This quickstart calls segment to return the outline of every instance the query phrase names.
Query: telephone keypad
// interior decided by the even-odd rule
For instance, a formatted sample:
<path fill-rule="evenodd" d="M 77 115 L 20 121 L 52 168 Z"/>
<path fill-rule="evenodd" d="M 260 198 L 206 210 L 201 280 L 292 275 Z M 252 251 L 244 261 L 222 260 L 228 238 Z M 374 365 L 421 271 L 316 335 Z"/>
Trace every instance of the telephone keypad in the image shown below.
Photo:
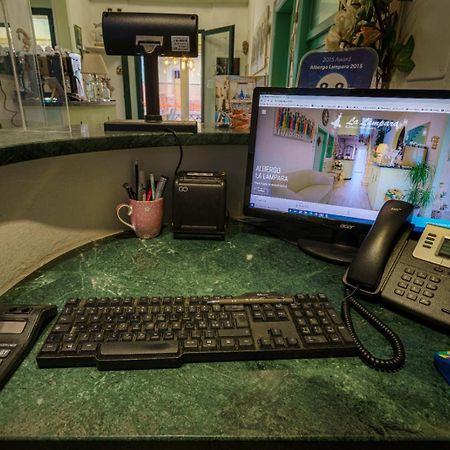
<path fill-rule="evenodd" d="M 418 243 L 413 240 L 409 240 L 404 247 L 381 290 L 381 299 L 410 313 L 450 330 L 450 308 L 449 304 L 450 286 L 450 264 L 447 269 L 443 264 L 423 260 L 418 256 L 414 255 L 414 251 L 418 245 L 422 247 L 423 239 Z M 401 296 L 400 291 L 405 291 Z M 439 238 L 436 238 L 435 246 Z"/>

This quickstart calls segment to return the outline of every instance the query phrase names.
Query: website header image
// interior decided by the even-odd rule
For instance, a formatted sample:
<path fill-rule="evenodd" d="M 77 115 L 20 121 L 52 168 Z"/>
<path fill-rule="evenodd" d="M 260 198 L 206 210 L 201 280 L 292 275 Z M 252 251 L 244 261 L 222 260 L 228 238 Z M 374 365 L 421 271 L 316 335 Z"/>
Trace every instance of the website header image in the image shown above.
<path fill-rule="evenodd" d="M 378 211 L 387 199 L 399 199 L 414 203 L 417 216 L 441 220 L 450 223 L 450 210 L 446 196 L 450 188 L 450 137 L 449 114 L 444 113 L 366 110 L 355 109 L 301 108 L 274 106 L 260 106 L 258 112 L 252 185 L 252 194 L 257 195 L 306 202 L 317 205 L 318 209 L 325 210 L 318 205 L 331 205 L 360 211 L 358 218 L 367 219 L 366 211 Z M 415 174 L 420 171 L 427 176 L 418 187 Z"/>

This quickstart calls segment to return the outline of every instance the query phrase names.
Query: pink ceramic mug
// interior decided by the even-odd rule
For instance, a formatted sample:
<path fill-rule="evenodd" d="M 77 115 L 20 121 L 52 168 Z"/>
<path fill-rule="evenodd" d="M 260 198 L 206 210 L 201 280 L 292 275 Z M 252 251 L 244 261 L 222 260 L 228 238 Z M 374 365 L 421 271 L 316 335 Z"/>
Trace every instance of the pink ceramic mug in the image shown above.
<path fill-rule="evenodd" d="M 160 198 L 153 201 L 138 201 L 130 199 L 128 204 L 124 203 L 117 205 L 116 212 L 118 219 L 124 224 L 134 230 L 137 236 L 142 239 L 150 239 L 156 237 L 160 232 L 162 224 L 164 208 L 164 198 Z M 131 219 L 131 223 L 129 223 L 120 217 L 120 210 L 124 207 L 128 208 L 128 215 Z"/>

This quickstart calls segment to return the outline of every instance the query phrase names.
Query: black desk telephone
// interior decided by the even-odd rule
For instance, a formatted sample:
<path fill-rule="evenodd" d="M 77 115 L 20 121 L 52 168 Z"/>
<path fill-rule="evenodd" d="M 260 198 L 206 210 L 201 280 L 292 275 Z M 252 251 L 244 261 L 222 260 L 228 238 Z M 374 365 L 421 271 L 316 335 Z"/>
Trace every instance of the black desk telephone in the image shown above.
<path fill-rule="evenodd" d="M 399 338 L 385 325 L 364 308 L 354 297 L 357 293 L 369 296 L 379 296 L 381 301 L 402 309 L 438 326 L 450 329 L 450 229 L 433 225 L 427 225 L 418 241 L 408 240 L 413 227 L 410 222 L 414 208 L 411 204 L 396 200 L 390 200 L 384 204 L 376 220 L 344 276 L 343 281 L 348 288 L 347 295 L 342 306 L 342 313 L 344 320 L 359 348 L 361 357 L 365 363 L 374 368 L 388 371 L 397 370 L 402 367 L 405 357 L 403 346 Z M 355 334 L 350 315 L 350 308 L 354 308 L 380 331 L 390 342 L 394 351 L 394 357 L 388 360 L 375 358 L 362 345 Z"/>

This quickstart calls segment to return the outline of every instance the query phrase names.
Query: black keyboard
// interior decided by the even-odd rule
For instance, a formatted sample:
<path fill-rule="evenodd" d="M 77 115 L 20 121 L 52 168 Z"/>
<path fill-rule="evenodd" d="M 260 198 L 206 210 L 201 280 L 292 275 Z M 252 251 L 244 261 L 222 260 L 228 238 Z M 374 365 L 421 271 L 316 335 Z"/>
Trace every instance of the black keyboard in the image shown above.
<path fill-rule="evenodd" d="M 39 367 L 97 366 L 99 370 L 177 367 L 186 362 L 198 362 L 348 356 L 356 356 L 356 347 L 340 317 L 324 294 L 288 296 L 270 293 L 250 293 L 238 297 L 198 296 L 185 297 L 95 298 L 68 300 L 40 351 L 37 357 Z"/>

